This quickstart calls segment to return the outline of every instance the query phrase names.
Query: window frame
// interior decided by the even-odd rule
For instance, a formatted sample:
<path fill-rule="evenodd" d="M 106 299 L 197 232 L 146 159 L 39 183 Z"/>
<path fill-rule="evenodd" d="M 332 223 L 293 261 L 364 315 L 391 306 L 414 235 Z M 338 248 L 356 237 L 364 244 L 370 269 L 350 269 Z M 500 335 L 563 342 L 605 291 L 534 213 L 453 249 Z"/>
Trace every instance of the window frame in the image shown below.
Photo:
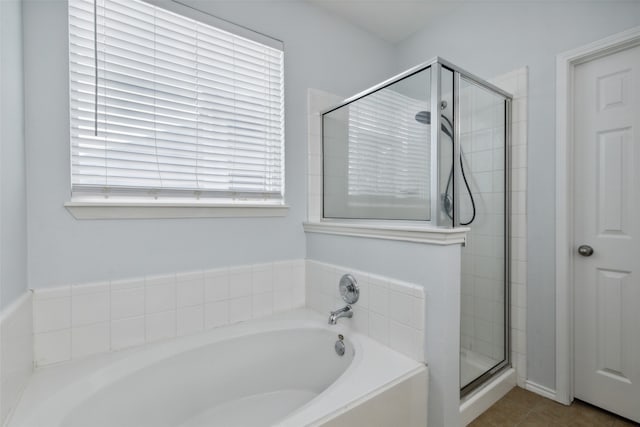
<path fill-rule="evenodd" d="M 77 219 L 126 219 L 234 217 L 281 217 L 287 215 L 289 207 L 286 203 L 286 187 L 285 114 L 286 96 L 284 62 L 284 42 L 274 38 L 214 16 L 206 12 L 173 1 L 153 0 L 141 0 L 150 5 L 192 19 L 264 45 L 281 50 L 283 54 L 282 63 L 282 148 L 280 156 L 282 172 L 281 197 L 276 199 L 251 198 L 243 199 L 233 199 L 214 197 L 206 197 L 188 196 L 154 198 L 142 195 L 149 192 L 143 189 L 139 195 L 131 194 L 120 196 L 118 190 L 100 195 L 71 191 L 72 172 L 69 173 L 69 184 L 70 198 L 63 206 Z M 68 145 L 72 149 L 71 138 Z M 185 195 L 192 190 L 184 190 Z M 67 109 L 71 115 L 71 108 Z"/>

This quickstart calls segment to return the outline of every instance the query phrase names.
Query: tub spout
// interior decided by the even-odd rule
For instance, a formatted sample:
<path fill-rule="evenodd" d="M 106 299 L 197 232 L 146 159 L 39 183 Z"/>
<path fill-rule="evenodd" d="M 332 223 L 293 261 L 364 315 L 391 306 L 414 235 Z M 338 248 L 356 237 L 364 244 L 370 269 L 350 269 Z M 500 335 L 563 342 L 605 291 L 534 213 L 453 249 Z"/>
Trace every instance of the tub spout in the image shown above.
<path fill-rule="evenodd" d="M 335 311 L 331 312 L 329 317 L 328 322 L 331 326 L 336 324 L 338 319 L 344 317 L 349 318 L 353 317 L 353 311 L 351 306 L 349 305 Z"/>

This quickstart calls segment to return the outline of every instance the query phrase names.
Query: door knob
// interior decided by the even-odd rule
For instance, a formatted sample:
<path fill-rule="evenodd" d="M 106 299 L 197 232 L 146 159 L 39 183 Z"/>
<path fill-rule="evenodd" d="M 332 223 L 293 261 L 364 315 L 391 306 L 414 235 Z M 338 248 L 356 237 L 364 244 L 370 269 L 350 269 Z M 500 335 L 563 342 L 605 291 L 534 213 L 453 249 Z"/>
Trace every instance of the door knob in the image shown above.
<path fill-rule="evenodd" d="M 592 255 L 594 252 L 593 248 L 591 246 L 587 245 L 582 245 L 578 247 L 578 253 L 582 256 L 588 257 Z"/>

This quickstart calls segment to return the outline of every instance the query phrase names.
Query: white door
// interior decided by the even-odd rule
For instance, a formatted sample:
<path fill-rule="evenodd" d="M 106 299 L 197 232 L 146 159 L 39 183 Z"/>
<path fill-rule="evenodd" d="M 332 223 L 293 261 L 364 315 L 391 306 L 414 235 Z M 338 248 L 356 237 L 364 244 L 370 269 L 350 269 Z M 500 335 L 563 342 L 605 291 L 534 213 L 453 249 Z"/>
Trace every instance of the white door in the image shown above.
<path fill-rule="evenodd" d="M 573 92 L 574 118 L 573 128 L 574 152 L 574 254 L 574 393 L 575 397 L 640 423 L 640 45 L 576 66 Z"/>

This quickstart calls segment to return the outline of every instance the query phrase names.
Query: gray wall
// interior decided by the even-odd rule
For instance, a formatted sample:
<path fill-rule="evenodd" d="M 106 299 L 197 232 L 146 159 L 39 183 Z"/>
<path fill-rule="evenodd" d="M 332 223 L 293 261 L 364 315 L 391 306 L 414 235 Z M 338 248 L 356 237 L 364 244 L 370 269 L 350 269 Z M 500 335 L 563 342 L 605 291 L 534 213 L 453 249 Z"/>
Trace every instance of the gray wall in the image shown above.
<path fill-rule="evenodd" d="M 604 2 L 508 2 L 474 4 L 467 2 L 452 11 L 450 15 L 433 22 L 426 28 L 397 46 L 396 66 L 398 71 L 438 55 L 484 78 L 490 78 L 524 66 L 529 67 L 528 152 L 528 281 L 527 349 L 528 379 L 544 386 L 555 389 L 555 210 L 555 172 L 553 160 L 555 156 L 555 54 L 577 47 L 640 24 L 640 1 L 608 1 Z"/>
<path fill-rule="evenodd" d="M 389 76 L 393 48 L 368 34 L 303 2 L 280 2 L 186 1 L 191 5 L 220 17 L 282 40 L 285 46 L 286 182 L 287 203 L 292 206 L 286 218 L 131 220 L 75 220 L 62 205 L 70 199 L 67 39 L 66 1 L 24 0 L 25 82 L 28 202 L 28 254 L 30 287 L 37 288 L 98 280 L 304 257 L 305 239 L 301 224 L 306 216 L 306 171 L 307 145 L 306 104 L 307 88 L 312 87 L 335 93 L 352 94 Z"/>
<path fill-rule="evenodd" d="M 22 0 L 1 0 L 0 5 L 0 178 L 0 311 L 6 307 L 27 290 L 26 265 L 27 258 L 26 249 L 27 228 L 26 215 L 25 147 L 24 138 L 23 115 L 24 108 L 23 97 L 22 30 Z"/>

